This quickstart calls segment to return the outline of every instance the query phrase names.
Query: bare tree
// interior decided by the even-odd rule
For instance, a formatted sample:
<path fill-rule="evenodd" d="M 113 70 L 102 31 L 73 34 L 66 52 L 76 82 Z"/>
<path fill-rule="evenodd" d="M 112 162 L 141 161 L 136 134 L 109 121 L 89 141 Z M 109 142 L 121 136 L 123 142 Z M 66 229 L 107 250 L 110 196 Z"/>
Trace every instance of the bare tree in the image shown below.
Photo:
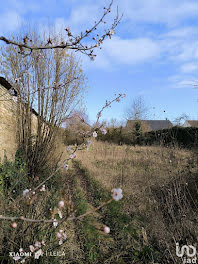
<path fill-rule="evenodd" d="M 183 113 L 181 115 L 174 120 L 175 125 L 177 126 L 181 126 L 183 122 L 187 120 L 188 118 L 189 120 L 189 116 L 187 114 Z"/>
<path fill-rule="evenodd" d="M 85 78 L 79 63 L 73 54 L 64 49 L 44 50 L 33 50 L 29 56 L 24 56 L 18 53 L 18 48 L 15 46 L 7 46 L 1 54 L 3 58 L 2 67 L 1 71 L 12 84 L 13 88 L 17 93 L 17 108 L 18 128 L 17 132 L 19 147 L 24 152 L 28 166 L 30 175 L 35 176 L 40 168 L 42 168 L 46 163 L 53 150 L 53 146 L 58 129 L 61 125 L 63 118 L 69 114 L 79 102 L 83 91 L 85 87 Z M 35 43 L 39 43 L 40 39 L 37 33 L 30 35 Z"/>
<path fill-rule="evenodd" d="M 126 110 L 126 116 L 128 120 L 143 120 L 148 118 L 149 110 L 148 106 L 147 106 L 145 101 L 143 97 L 141 96 L 139 96 L 134 99 L 130 105 Z"/>

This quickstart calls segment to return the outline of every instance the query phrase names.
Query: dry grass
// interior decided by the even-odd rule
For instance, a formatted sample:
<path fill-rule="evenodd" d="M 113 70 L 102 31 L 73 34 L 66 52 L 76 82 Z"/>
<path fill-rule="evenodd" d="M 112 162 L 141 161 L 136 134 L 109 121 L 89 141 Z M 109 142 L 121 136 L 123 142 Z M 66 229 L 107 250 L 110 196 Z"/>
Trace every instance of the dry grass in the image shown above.
<path fill-rule="evenodd" d="M 136 214 L 146 217 L 146 222 L 145 231 L 149 238 L 150 242 L 160 250 L 166 254 L 166 261 L 161 263 L 177 263 L 178 259 L 175 254 L 175 242 L 188 243 L 193 244 L 197 243 L 196 237 L 198 233 L 196 222 L 198 218 L 195 212 L 198 194 L 196 177 L 197 169 L 197 165 L 195 158 L 190 150 L 186 150 L 174 148 L 156 147 L 155 146 L 149 147 L 118 146 L 111 144 L 99 142 L 95 141 L 89 151 L 82 151 L 78 156 L 84 166 L 90 173 L 95 178 L 106 188 L 109 190 L 116 187 L 122 187 L 126 200 L 124 211 L 132 214 Z"/>
<path fill-rule="evenodd" d="M 104 187 L 111 189 L 119 186 L 123 189 L 124 193 L 135 198 L 144 197 L 153 186 L 161 186 L 167 183 L 172 176 L 178 175 L 186 168 L 189 159 L 192 155 L 190 151 L 184 150 L 163 148 L 161 147 L 148 147 L 118 146 L 111 144 L 99 142 L 95 141 L 89 151 L 83 151 L 79 152 L 78 157 L 82 162 L 82 163 L 94 176 L 98 180 L 102 183 Z"/>
<path fill-rule="evenodd" d="M 124 200 L 108 206 L 96 214 L 82 221 L 66 222 L 59 227 L 65 229 L 68 237 L 61 249 L 67 252 L 63 260 L 57 259 L 49 263 L 65 263 L 66 259 L 70 263 L 120 263 L 149 264 L 157 263 L 182 263 L 175 255 L 175 241 L 180 243 L 196 245 L 198 234 L 197 222 L 198 218 L 197 210 L 198 196 L 196 175 L 198 167 L 191 151 L 170 148 L 118 146 L 94 141 L 90 149 L 77 152 L 77 159 L 81 161 L 82 167 L 78 166 L 79 162 L 69 162 L 69 172 L 61 171 L 46 184 L 47 189 L 46 193 L 38 192 L 31 204 L 27 203 L 23 197 L 23 202 L 19 203 L 18 196 L 13 192 L 14 205 L 7 195 L 0 202 L 0 214 L 17 215 L 21 214 L 27 217 L 50 219 L 50 213 L 49 208 L 54 208 L 60 199 L 65 201 L 65 208 L 63 214 L 66 216 L 71 214 L 77 215 L 99 204 L 109 196 L 112 188 L 119 187 L 123 188 Z M 57 248 L 56 230 L 49 225 L 32 224 L 27 227 L 27 223 L 19 221 L 17 232 L 10 227 L 10 223 L 4 221 L 0 227 L 0 248 L 3 256 L 7 257 L 10 250 L 17 251 L 20 246 L 27 250 L 29 245 L 42 239 L 47 241 L 46 249 L 53 247 Z M 69 155 L 65 147 L 59 139 L 50 164 L 52 168 L 57 159 L 61 164 Z M 18 189 L 19 197 L 26 186 L 21 172 L 17 171 L 20 182 Z M 111 228 L 110 236 L 105 237 L 100 226 L 105 224 Z M 15 178 L 16 169 L 9 165 L 13 172 L 11 176 Z M 45 177 L 50 173 L 50 169 L 46 174 L 40 177 Z M 40 263 L 47 263 L 44 257 Z M 148 255 L 148 247 L 152 259 Z M 28 263 L 35 263 L 30 259 Z"/>

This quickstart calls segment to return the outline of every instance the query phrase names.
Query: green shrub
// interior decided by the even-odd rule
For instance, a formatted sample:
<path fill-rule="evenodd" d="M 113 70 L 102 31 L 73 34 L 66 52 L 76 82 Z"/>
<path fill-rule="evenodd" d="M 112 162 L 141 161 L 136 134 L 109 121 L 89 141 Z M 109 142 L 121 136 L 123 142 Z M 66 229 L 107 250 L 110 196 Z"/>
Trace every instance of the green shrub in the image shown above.
<path fill-rule="evenodd" d="M 0 165 L 0 192 L 3 196 L 8 193 L 7 192 L 11 193 L 13 198 L 15 197 L 25 189 L 26 189 L 28 185 L 27 168 L 26 164 L 24 161 L 22 153 L 18 149 L 15 156 L 15 160 L 12 162 L 8 160 L 6 156 L 5 157 L 3 161 Z"/>
<path fill-rule="evenodd" d="M 134 127 L 134 129 L 126 132 L 123 127 L 107 129 L 107 134 L 103 136 L 101 132 L 98 133 L 97 140 L 104 141 L 111 143 L 119 144 L 136 145 L 134 144 L 141 145 L 150 145 L 173 146 L 177 146 L 187 148 L 198 147 L 198 127 L 186 127 L 188 128 L 174 126 L 176 127 L 168 129 L 159 130 L 143 133 L 140 124 L 137 122 Z"/>
<path fill-rule="evenodd" d="M 194 127 L 186 127 L 188 128 L 174 126 L 173 128 L 147 132 L 144 136 L 144 144 L 147 145 L 151 145 L 155 144 L 167 146 L 174 145 L 181 147 L 189 148 L 198 146 L 198 128 Z"/>

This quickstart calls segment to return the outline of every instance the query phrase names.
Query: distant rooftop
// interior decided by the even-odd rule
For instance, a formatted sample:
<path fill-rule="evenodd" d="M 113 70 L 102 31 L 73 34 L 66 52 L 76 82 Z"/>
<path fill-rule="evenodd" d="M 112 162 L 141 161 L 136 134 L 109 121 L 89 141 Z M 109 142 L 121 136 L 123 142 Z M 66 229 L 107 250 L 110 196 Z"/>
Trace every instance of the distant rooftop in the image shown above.
<path fill-rule="evenodd" d="M 147 126 L 148 130 L 156 130 L 165 129 L 173 127 L 172 123 L 168 120 L 139 120 L 139 121 Z M 127 122 L 127 126 L 133 125 L 137 120 L 128 120 Z"/>
<path fill-rule="evenodd" d="M 191 126 L 192 127 L 197 127 L 198 125 L 198 120 L 186 120 L 184 124 L 185 127 L 187 124 Z"/>

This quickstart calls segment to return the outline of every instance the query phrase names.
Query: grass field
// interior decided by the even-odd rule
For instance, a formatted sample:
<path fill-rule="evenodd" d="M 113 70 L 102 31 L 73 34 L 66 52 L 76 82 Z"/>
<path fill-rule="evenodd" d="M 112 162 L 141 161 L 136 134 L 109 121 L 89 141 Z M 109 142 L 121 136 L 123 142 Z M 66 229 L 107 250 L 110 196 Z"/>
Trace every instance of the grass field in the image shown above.
<path fill-rule="evenodd" d="M 198 203 L 197 202 L 197 156 L 191 151 L 174 148 L 156 147 L 142 147 L 120 146 L 113 145 L 106 143 L 94 142 L 89 151 L 83 151 L 79 153 L 78 158 L 81 162 L 81 167 L 85 169 L 91 177 L 98 182 L 107 190 L 120 186 L 123 190 L 125 198 L 122 204 L 122 209 L 131 219 L 139 234 L 138 239 L 138 245 L 139 249 L 146 245 L 151 247 L 153 251 L 156 251 L 155 259 L 161 263 L 182 263 L 175 255 L 175 243 L 186 244 L 196 244 L 198 228 L 196 223 L 198 215 L 196 211 Z M 139 259 L 137 263 L 150 263 L 148 259 L 142 262 Z M 135 215 L 136 221 L 133 220 Z"/>
<path fill-rule="evenodd" d="M 30 245 L 42 240 L 46 242 L 42 247 L 43 252 L 57 250 L 66 253 L 61 257 L 44 257 L 39 259 L 39 263 L 44 263 L 107 264 L 152 264 L 181 263 L 181 259 L 176 256 L 175 249 L 176 241 L 181 245 L 197 245 L 198 229 L 198 215 L 197 154 L 189 150 L 160 147 L 146 147 L 120 146 L 94 141 L 89 149 L 78 151 L 76 159 L 69 160 L 69 170 L 61 170 L 47 183 L 45 192 L 38 191 L 29 201 L 26 197 L 21 198 L 21 194 L 28 184 L 25 180 L 26 172 L 24 165 L 17 162 L 7 162 L 1 165 L 0 176 L 8 181 L 10 185 L 5 184 L 6 190 L 1 192 L 0 209 L 0 215 L 20 215 L 29 217 L 33 214 L 34 219 L 50 219 L 53 213 L 58 218 L 56 210 L 58 201 L 63 200 L 65 204 L 62 213 L 64 220 L 55 229 L 51 223 L 31 223 L 19 221 L 16 229 L 11 227 L 10 223 L 6 221 L 0 222 L 0 263 L 14 263 L 9 257 L 10 250 L 16 252 L 21 248 L 28 252 Z M 119 202 L 113 201 L 96 211 L 97 207 L 111 199 L 111 192 L 112 188 L 122 188 L 124 197 Z M 60 229 L 65 231 L 67 237 L 62 245 L 58 245 L 57 233 Z M 63 153 L 62 160 L 69 155 L 65 146 L 61 145 L 57 154 Z M 30 264 L 35 263 L 34 258 L 27 258 L 25 263 Z M 46 178 L 50 173 L 48 169 L 39 176 Z M 110 233 L 104 233 L 105 226 L 110 227 Z"/>

